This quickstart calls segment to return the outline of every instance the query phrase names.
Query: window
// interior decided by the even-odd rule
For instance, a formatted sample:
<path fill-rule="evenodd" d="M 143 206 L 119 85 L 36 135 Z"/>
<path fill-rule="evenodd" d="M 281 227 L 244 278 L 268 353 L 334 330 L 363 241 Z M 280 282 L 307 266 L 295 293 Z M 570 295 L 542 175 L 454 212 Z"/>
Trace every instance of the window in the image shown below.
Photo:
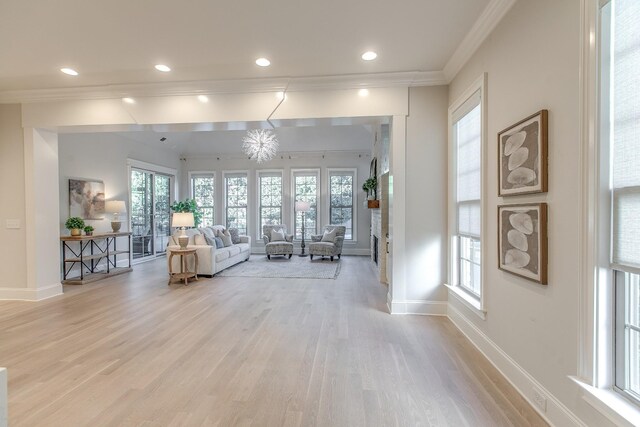
<path fill-rule="evenodd" d="M 330 224 L 335 225 L 342 225 L 346 227 L 345 240 L 354 240 L 354 224 L 355 220 L 354 209 L 354 185 L 356 173 L 355 170 L 334 170 L 329 172 L 329 216 Z"/>
<path fill-rule="evenodd" d="M 225 173 L 226 220 L 226 228 L 237 228 L 242 236 L 247 234 L 247 215 L 248 193 L 248 182 L 246 173 Z"/>
<path fill-rule="evenodd" d="M 453 178 L 455 182 L 455 222 L 452 235 L 453 283 L 478 300 L 481 298 L 481 208 L 482 121 L 480 89 L 469 97 L 457 108 L 451 114 L 452 127 L 453 159 L 455 166 Z"/>
<path fill-rule="evenodd" d="M 259 172 L 259 222 L 260 228 L 257 233 L 261 236 L 264 225 L 274 225 L 282 223 L 282 172 Z"/>
<path fill-rule="evenodd" d="M 295 202 L 302 201 L 310 202 L 310 211 L 304 213 L 305 239 L 310 239 L 311 235 L 317 233 L 317 222 L 319 187 L 319 170 L 309 170 L 299 171 L 292 171 L 293 177 L 294 210 L 295 226 L 295 239 L 301 239 L 302 235 L 302 221 L 303 213 L 295 210 Z"/>
<path fill-rule="evenodd" d="M 196 202 L 202 213 L 202 221 L 200 225 L 202 227 L 212 226 L 215 224 L 214 219 L 215 182 L 214 182 L 214 173 L 191 173 L 191 196 Z"/>
<path fill-rule="evenodd" d="M 608 133 L 601 138 L 606 145 L 608 139 L 610 160 L 605 154 L 601 160 L 609 166 L 610 204 L 603 207 L 611 210 L 611 245 L 610 252 L 615 297 L 615 335 L 614 339 L 615 389 L 635 402 L 640 404 L 640 275 L 640 185 L 640 91 L 640 31 L 640 3 L 636 0 L 613 0 L 602 9 L 603 24 L 602 71 L 602 84 L 601 127 Z"/>

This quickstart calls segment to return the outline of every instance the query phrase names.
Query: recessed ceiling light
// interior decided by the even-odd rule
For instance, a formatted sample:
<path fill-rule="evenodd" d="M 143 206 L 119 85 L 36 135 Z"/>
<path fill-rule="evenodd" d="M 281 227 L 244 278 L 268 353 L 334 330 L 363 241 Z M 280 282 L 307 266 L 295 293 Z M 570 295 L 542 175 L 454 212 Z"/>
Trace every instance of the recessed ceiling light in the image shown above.
<path fill-rule="evenodd" d="M 156 66 L 155 64 L 155 69 L 162 72 L 169 72 L 172 70 L 167 65 L 161 64 L 157 64 Z"/>
<path fill-rule="evenodd" d="M 124 97 L 126 98 L 122 98 L 122 101 L 129 104 L 134 104 L 135 102 L 135 100 L 134 99 L 129 97 Z"/>
<path fill-rule="evenodd" d="M 60 71 L 68 75 L 75 76 L 77 76 L 79 73 L 75 70 L 71 68 L 61 68 Z"/>
<path fill-rule="evenodd" d="M 269 66 L 271 64 L 269 60 L 266 58 L 258 58 L 255 62 L 258 66 L 265 67 Z"/>
<path fill-rule="evenodd" d="M 362 97 L 365 97 L 369 95 L 369 90 L 365 88 L 358 90 L 358 95 Z"/>
<path fill-rule="evenodd" d="M 376 59 L 377 57 L 377 53 L 372 51 L 368 51 L 364 53 L 361 55 L 362 59 L 366 61 L 370 61 Z"/>
<path fill-rule="evenodd" d="M 207 96 L 203 95 L 198 95 L 197 99 L 201 102 L 203 103 L 207 103 L 209 100 L 209 98 Z"/>

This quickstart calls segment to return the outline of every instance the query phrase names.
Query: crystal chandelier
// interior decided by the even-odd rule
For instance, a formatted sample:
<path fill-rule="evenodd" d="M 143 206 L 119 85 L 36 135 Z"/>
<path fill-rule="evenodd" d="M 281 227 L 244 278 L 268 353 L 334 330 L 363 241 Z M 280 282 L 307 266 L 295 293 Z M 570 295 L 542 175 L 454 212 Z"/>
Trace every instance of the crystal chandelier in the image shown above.
<path fill-rule="evenodd" d="M 242 150 L 251 159 L 255 159 L 259 164 L 273 159 L 276 154 L 279 144 L 275 135 L 271 130 L 259 129 L 254 130 L 249 130 L 243 140 Z"/>

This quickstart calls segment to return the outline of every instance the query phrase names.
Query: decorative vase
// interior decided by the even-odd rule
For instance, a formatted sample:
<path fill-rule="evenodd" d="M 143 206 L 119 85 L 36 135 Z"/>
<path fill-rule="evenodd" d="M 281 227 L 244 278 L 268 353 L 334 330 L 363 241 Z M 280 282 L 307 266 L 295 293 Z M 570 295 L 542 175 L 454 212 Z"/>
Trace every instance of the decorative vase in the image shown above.
<path fill-rule="evenodd" d="M 80 236 L 81 234 L 81 229 L 77 228 L 72 228 L 74 229 L 70 229 L 70 235 L 73 236 Z"/>
<path fill-rule="evenodd" d="M 85 235 L 88 236 L 92 236 L 93 234 L 93 232 L 85 232 Z"/>

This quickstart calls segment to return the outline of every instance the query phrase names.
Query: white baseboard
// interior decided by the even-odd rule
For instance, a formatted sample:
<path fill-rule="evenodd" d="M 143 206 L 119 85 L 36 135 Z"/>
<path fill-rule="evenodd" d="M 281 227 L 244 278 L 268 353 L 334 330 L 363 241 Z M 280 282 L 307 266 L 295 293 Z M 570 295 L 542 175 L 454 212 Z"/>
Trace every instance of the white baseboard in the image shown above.
<path fill-rule="evenodd" d="M 38 301 L 60 295 L 64 292 L 61 283 L 56 283 L 52 285 L 35 289 L 27 288 L 12 288 L 4 287 L 0 288 L 0 300 L 15 300 Z"/>
<path fill-rule="evenodd" d="M 540 415 L 552 426 L 571 426 L 586 427 L 586 425 L 561 402 L 515 361 L 450 303 L 448 309 L 448 316 L 453 323 L 490 362 Z M 547 400 L 546 412 L 542 411 L 535 403 L 534 396 L 534 388 Z"/>
<path fill-rule="evenodd" d="M 447 307 L 448 303 L 445 301 L 414 300 L 392 301 L 388 293 L 387 296 L 387 304 L 390 314 L 399 315 L 405 314 L 410 315 L 422 315 L 443 316 L 447 316 Z"/>

